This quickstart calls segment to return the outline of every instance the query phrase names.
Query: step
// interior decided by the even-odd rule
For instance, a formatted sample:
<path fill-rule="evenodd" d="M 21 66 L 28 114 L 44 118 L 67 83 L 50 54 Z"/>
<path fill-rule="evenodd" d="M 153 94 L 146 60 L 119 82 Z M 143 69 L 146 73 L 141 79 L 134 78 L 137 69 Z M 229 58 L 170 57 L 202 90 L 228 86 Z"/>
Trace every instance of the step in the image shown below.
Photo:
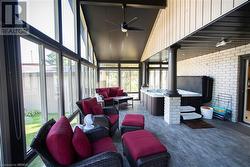
<path fill-rule="evenodd" d="M 194 112 L 190 112 L 192 113 L 182 113 L 180 114 L 184 121 L 185 120 L 191 120 L 198 119 L 202 118 L 202 115 Z"/>

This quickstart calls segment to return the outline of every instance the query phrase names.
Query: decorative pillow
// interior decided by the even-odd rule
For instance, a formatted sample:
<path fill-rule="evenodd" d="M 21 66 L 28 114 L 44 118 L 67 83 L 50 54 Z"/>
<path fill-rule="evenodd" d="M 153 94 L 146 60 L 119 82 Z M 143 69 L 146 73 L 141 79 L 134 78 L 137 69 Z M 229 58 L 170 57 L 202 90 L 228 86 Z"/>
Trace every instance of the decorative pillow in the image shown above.
<path fill-rule="evenodd" d="M 124 93 L 122 89 L 119 89 L 117 93 L 117 96 L 123 96 L 123 92 Z"/>
<path fill-rule="evenodd" d="M 117 95 L 117 91 L 118 93 L 119 88 L 110 88 L 109 96 L 112 97 L 118 96 Z"/>
<path fill-rule="evenodd" d="M 98 93 L 104 97 L 104 98 L 108 98 L 109 97 L 107 91 L 102 91 Z"/>
<path fill-rule="evenodd" d="M 72 140 L 72 143 L 75 150 L 77 154 L 79 159 L 84 159 L 89 157 L 93 155 L 92 153 L 93 151 L 92 152 L 92 147 L 85 133 L 78 127 L 76 127 L 74 133 Z"/>
<path fill-rule="evenodd" d="M 95 98 L 90 98 L 92 99 L 87 99 L 82 101 L 82 108 L 85 115 L 90 114 L 92 114 L 92 107 L 98 104 L 97 101 L 97 99 Z"/>
<path fill-rule="evenodd" d="M 49 132 L 46 138 L 46 145 L 48 150 L 56 162 L 60 164 L 61 165 L 65 165 L 65 166 L 69 165 L 73 163 L 75 159 L 75 152 L 72 143 L 73 131 L 68 119 L 64 116 L 62 116 L 52 127 Z"/>
<path fill-rule="evenodd" d="M 94 115 L 100 115 L 104 114 L 103 111 L 103 110 L 100 104 L 98 104 L 92 107 L 92 111 Z"/>

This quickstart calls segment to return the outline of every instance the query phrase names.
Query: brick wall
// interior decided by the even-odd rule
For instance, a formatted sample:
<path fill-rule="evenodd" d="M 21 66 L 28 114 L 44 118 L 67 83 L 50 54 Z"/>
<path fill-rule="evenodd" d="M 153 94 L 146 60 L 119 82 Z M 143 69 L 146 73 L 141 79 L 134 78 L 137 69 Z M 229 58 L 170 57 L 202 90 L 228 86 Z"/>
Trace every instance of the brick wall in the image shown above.
<path fill-rule="evenodd" d="M 213 92 L 213 99 L 221 94 L 227 94 L 232 97 L 232 110 L 233 112 L 232 121 L 236 122 L 238 114 L 238 100 L 239 66 L 239 55 L 250 54 L 250 44 L 242 46 L 214 53 L 193 58 L 177 62 L 177 70 L 178 76 L 186 75 L 187 76 L 197 76 L 204 75 L 212 77 L 214 79 Z"/>

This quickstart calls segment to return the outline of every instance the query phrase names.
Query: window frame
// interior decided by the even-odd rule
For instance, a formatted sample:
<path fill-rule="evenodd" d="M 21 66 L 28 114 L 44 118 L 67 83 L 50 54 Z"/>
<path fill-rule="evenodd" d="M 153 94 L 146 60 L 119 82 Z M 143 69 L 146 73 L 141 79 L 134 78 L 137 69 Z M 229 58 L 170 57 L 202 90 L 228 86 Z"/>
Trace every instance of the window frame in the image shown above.
<path fill-rule="evenodd" d="M 10 162 L 24 164 L 28 165 L 37 155 L 33 150 L 26 152 L 24 144 L 25 138 L 23 135 L 24 133 L 24 116 L 23 118 L 24 111 L 22 108 L 23 103 L 22 99 L 23 93 L 20 88 L 22 84 L 20 72 L 21 72 L 20 67 L 20 36 L 3 36 L 5 45 L 6 43 L 6 48 L 4 48 L 5 56 L 6 62 L 8 62 L 4 68 L 11 69 L 12 75 L 10 76 L 6 76 L 7 83 L 14 83 L 6 85 L 8 86 L 7 92 L 10 88 L 14 90 L 13 92 L 9 92 L 5 95 L 8 97 L 14 97 L 14 99 L 9 99 L 10 103 L 17 102 L 21 105 L 16 106 L 13 108 L 9 108 L 9 112 L 14 113 L 9 118 L 5 116 L 7 119 L 11 130 L 9 132 L 11 136 L 15 135 L 14 126 L 9 123 L 10 122 L 18 122 L 18 127 L 22 134 L 19 139 L 15 138 L 11 138 L 10 143 L 8 147 L 12 145 L 16 145 L 15 152 L 11 150 L 9 154 L 11 158 Z M 34 27 L 27 24 L 29 27 L 29 34 L 23 37 L 31 41 L 53 48 L 59 52 L 60 75 L 62 78 L 62 55 L 68 55 L 69 57 L 78 61 L 78 69 L 81 62 L 85 63 L 91 67 L 98 68 L 94 64 L 87 61 L 81 59 L 80 52 L 80 37 L 79 39 L 80 22 L 79 17 L 80 1 L 77 1 L 76 6 L 76 13 L 77 19 L 76 23 L 77 31 L 74 31 L 77 33 L 76 40 L 76 52 L 74 52 L 69 49 L 62 44 L 62 18 L 61 1 L 59 0 L 57 5 L 58 23 L 59 24 L 54 27 L 58 27 L 59 41 L 53 39 L 44 33 L 40 31 Z M 70 121 L 79 114 L 79 109 L 69 117 Z M 63 94 L 63 90 L 59 90 L 61 91 L 61 101 L 63 107 L 64 99 Z M 63 84 L 60 80 L 60 89 L 63 89 Z M 78 78 L 78 83 L 80 83 L 80 74 L 77 74 Z M 64 108 L 62 108 L 62 115 L 64 115 Z M 21 156 L 15 156 L 16 154 Z M 20 144 L 20 140 L 22 144 Z"/>
<path fill-rule="evenodd" d="M 134 94 L 138 94 L 139 99 L 138 100 L 140 99 L 140 92 L 139 94 L 141 83 L 141 66 L 140 62 L 109 62 L 103 61 L 105 62 L 98 62 L 98 68 L 97 75 L 99 76 L 98 79 L 98 86 L 101 87 L 100 78 L 101 77 L 100 72 L 103 70 L 117 70 L 118 72 L 118 86 L 121 87 L 121 71 L 124 70 L 137 70 L 139 71 L 138 82 L 139 80 L 138 85 L 138 92 L 126 92 L 129 93 Z M 138 64 L 138 67 L 122 67 L 121 68 L 122 64 Z M 109 66 L 110 65 L 112 66 Z"/>
<path fill-rule="evenodd" d="M 168 76 L 168 63 L 164 63 L 160 62 L 161 63 L 155 63 L 157 62 L 153 63 L 152 62 L 148 64 L 148 70 L 149 80 L 147 81 L 150 81 L 150 70 L 160 70 L 160 83 L 159 88 L 153 88 L 156 89 L 163 89 L 162 81 L 163 77 L 162 79 L 162 74 L 163 70 L 166 70 Z"/>

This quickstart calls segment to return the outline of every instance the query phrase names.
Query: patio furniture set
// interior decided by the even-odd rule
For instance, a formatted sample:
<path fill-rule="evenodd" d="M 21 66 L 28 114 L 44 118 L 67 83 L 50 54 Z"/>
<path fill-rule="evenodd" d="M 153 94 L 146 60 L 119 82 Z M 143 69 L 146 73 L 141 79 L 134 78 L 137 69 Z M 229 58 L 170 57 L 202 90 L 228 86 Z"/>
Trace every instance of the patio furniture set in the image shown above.
<path fill-rule="evenodd" d="M 112 106 L 106 107 L 102 107 L 98 102 L 96 98 L 88 98 L 75 102 L 81 111 L 81 119 L 88 114 L 92 114 L 94 124 L 99 125 L 89 131 L 84 131 L 78 127 L 75 126 L 74 133 L 68 119 L 63 116 L 56 123 L 53 119 L 44 124 L 31 144 L 31 148 L 35 150 L 42 159 L 46 166 L 69 166 L 94 167 L 98 166 L 121 167 L 123 166 L 123 159 L 121 154 L 117 152 L 117 150 L 111 138 L 119 127 L 119 112 L 116 107 Z M 158 138 L 149 131 L 144 129 L 145 123 L 145 119 L 143 115 L 137 114 L 126 114 L 120 126 L 121 135 L 121 140 L 123 148 L 123 154 L 127 159 L 131 167 L 149 167 L 147 166 L 163 167 L 167 166 L 170 155 L 168 152 L 166 147 L 160 142 Z"/>

